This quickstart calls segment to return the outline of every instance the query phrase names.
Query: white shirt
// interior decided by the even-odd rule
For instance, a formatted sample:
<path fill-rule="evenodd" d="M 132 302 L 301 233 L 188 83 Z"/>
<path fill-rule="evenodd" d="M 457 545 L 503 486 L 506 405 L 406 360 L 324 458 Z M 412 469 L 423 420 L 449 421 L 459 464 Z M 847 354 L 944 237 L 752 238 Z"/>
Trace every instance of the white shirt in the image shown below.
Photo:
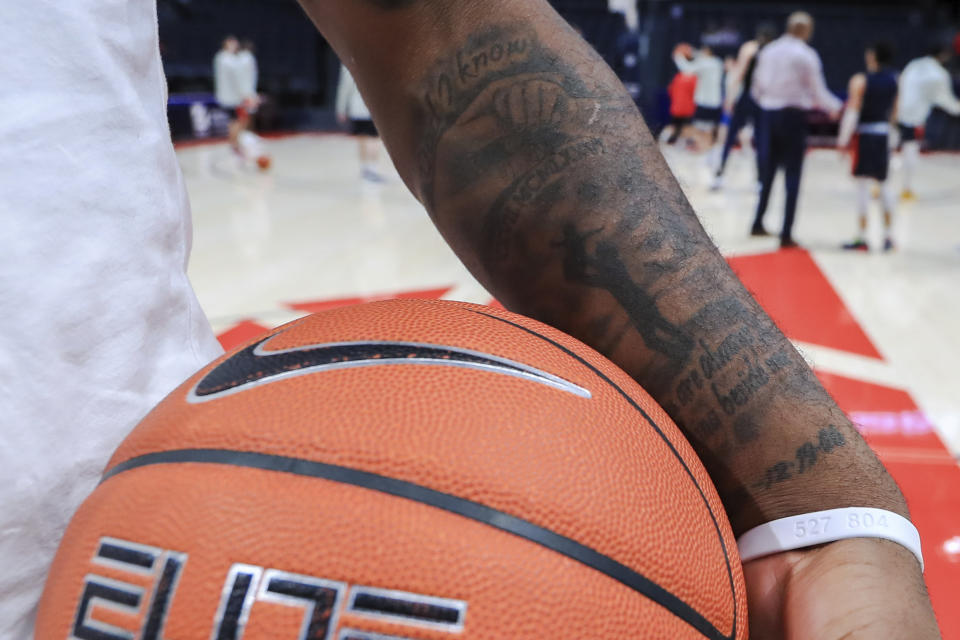
<path fill-rule="evenodd" d="M 752 84 L 752 95 L 760 107 L 766 110 L 777 110 L 787 108 L 795 108 L 807 110 L 816 109 L 827 111 L 839 111 L 843 103 L 828 90 L 824 79 L 822 65 L 819 54 L 804 41 L 789 34 L 785 34 L 759 51 Z"/>
<path fill-rule="evenodd" d="M 697 106 L 708 108 L 717 108 L 722 106 L 723 98 L 723 62 L 716 56 L 699 53 L 692 61 L 680 54 L 674 56 L 675 63 L 681 72 L 696 75 L 697 81 L 694 97 L 694 101 Z"/>
<path fill-rule="evenodd" d="M 0 221 L 0 488 L 0 640 L 31 639 L 32 617 L 53 555 L 69 517 L 94 487 L 113 450 L 144 414 L 183 379 L 221 352 L 201 311 L 185 273 L 191 231 L 190 216 L 185 190 L 166 124 L 166 91 L 158 48 L 156 14 L 153 2 L 120 3 L 97 0 L 4 0 L 0 25 Z"/>
<path fill-rule="evenodd" d="M 345 66 L 341 65 L 336 101 L 336 112 L 339 117 L 345 116 L 352 120 L 371 120 L 372 116 L 362 97 L 354 79 Z"/>
<path fill-rule="evenodd" d="M 937 59 L 931 56 L 914 59 L 904 69 L 901 75 L 898 105 L 898 121 L 908 127 L 919 127 L 924 125 L 933 107 L 937 106 L 955 116 L 960 115 L 960 102 L 952 91 L 950 75 Z"/>
<path fill-rule="evenodd" d="M 243 104 L 245 98 L 249 97 L 248 88 L 248 81 L 245 77 L 243 63 L 238 54 L 229 52 L 221 49 L 214 57 L 214 79 L 215 97 L 221 106 L 229 108 L 235 108 Z"/>

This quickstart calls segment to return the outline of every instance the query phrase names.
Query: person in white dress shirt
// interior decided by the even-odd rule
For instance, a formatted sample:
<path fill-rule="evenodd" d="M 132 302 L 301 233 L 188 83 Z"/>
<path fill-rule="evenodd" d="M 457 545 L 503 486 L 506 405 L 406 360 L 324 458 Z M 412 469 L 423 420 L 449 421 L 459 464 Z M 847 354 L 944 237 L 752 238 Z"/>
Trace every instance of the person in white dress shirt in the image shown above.
<path fill-rule="evenodd" d="M 753 96 L 759 108 L 757 133 L 758 149 L 761 171 L 761 191 L 751 236 L 769 236 L 763 225 L 763 218 L 767 208 L 775 176 L 780 168 L 784 168 L 787 194 L 785 217 L 780 237 L 781 248 L 797 247 L 792 234 L 799 194 L 806 143 L 807 115 L 810 110 L 819 109 L 827 112 L 834 119 L 838 119 L 843 103 L 827 89 L 819 54 L 806 43 L 813 36 L 814 20 L 807 12 L 796 12 L 789 17 L 785 34 L 762 49 L 758 55 L 752 90 Z"/>
<path fill-rule="evenodd" d="M 949 60 L 951 56 L 950 48 L 945 44 L 938 44 L 932 47 L 929 55 L 911 61 L 904 69 L 900 77 L 900 88 L 898 104 L 898 127 L 902 144 L 903 160 L 903 199 L 908 200 L 915 198 L 913 190 L 913 182 L 919 158 L 921 142 L 918 136 L 918 130 L 924 126 L 934 105 L 954 116 L 960 116 L 960 101 L 952 91 L 950 75 L 944 66 Z"/>

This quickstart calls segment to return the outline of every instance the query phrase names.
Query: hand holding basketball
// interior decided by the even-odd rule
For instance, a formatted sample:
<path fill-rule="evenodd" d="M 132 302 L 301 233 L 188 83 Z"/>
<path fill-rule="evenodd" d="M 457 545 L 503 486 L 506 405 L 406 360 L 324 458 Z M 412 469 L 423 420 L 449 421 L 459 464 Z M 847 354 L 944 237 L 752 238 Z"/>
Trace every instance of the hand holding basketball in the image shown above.
<path fill-rule="evenodd" d="M 746 563 L 744 569 L 750 608 L 750 637 L 754 640 L 775 640 L 800 638 L 869 640 L 880 637 L 901 640 L 938 640 L 940 636 L 918 564 L 911 553 L 897 544 L 875 539 L 860 538 L 834 542 L 820 548 L 782 553 Z"/>
<path fill-rule="evenodd" d="M 512 640 L 642 638 L 742 640 L 746 637 L 746 598 L 736 545 L 720 501 L 703 467 L 674 424 L 640 387 L 596 352 L 554 329 L 508 312 L 472 305 L 407 300 L 336 309 L 291 323 L 209 365 L 160 403 L 117 450 L 105 479 L 74 517 L 54 563 L 38 616 L 37 640 L 76 638 L 174 638 L 181 640 L 507 639 Z M 109 623 L 124 634 L 96 635 Z"/>

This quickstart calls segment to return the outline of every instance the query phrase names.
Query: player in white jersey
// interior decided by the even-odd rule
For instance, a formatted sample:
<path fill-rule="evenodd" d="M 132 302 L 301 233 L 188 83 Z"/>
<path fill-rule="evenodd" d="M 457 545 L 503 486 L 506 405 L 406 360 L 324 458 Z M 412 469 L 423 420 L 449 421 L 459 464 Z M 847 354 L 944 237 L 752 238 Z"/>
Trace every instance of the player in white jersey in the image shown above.
<path fill-rule="evenodd" d="M 0 589 L 0 640 L 25 640 L 31 637 L 32 617 L 50 561 L 70 515 L 95 486 L 111 452 L 142 416 L 187 376 L 222 352 L 185 276 L 191 230 L 189 205 L 167 126 L 165 85 L 158 47 L 156 7 L 153 2 L 118 3 L 95 0 L 4 0 L 0 32 L 0 140 L 0 217 L 4 225 L 0 237 L 0 403 Z"/>
<path fill-rule="evenodd" d="M 712 146 L 717 141 L 720 123 L 722 118 L 724 65 L 722 60 L 714 54 L 710 46 L 703 46 L 698 50 L 694 50 L 692 61 L 679 51 L 674 52 L 673 59 L 680 72 L 695 75 L 697 79 L 694 101 L 696 105 L 696 111 L 693 117 L 695 128 L 707 133 L 708 146 Z"/>
<path fill-rule="evenodd" d="M 236 67 L 244 98 L 243 104 L 241 108 L 242 117 L 239 121 L 240 129 L 236 139 L 237 145 L 241 155 L 244 159 L 252 163 L 256 163 L 261 170 L 268 170 L 272 162 L 271 157 L 267 151 L 264 139 L 255 133 L 254 117 L 259 108 L 261 101 L 258 91 L 259 68 L 255 54 L 255 45 L 251 40 L 245 39 L 240 44 L 236 57 Z"/>
<path fill-rule="evenodd" d="M 241 57 L 239 40 L 233 35 L 225 37 L 221 50 L 215 55 L 213 63 L 215 96 L 221 108 L 228 114 L 229 120 L 228 134 L 231 147 L 242 156 L 239 140 L 240 133 L 246 129 L 249 120 L 248 103 L 252 96 L 250 87 L 251 71 L 249 60 Z"/>
<path fill-rule="evenodd" d="M 944 44 L 939 44 L 932 47 L 929 55 L 912 61 L 905 67 L 900 77 L 900 82 L 898 106 L 898 122 L 903 154 L 903 199 L 910 200 L 914 198 L 913 181 L 918 163 L 921 143 L 918 137 L 918 132 L 925 124 L 933 107 L 938 107 L 954 116 L 960 116 L 960 102 L 952 91 L 950 75 L 944 66 L 949 60 L 951 56 L 950 48 Z"/>

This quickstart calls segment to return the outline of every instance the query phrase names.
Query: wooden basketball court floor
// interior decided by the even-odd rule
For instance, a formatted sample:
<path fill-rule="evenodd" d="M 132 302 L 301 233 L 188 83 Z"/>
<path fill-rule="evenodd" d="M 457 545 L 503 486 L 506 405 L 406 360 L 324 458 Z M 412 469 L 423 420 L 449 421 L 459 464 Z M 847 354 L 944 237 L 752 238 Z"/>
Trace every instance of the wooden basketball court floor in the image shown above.
<path fill-rule="evenodd" d="M 709 192 L 710 172 L 703 156 L 672 148 L 665 153 L 704 224 L 740 276 L 804 354 L 843 409 L 849 413 L 903 488 L 923 537 L 927 579 L 945 638 L 960 640 L 960 491 L 960 187 L 960 154 L 924 155 L 915 185 L 916 201 L 900 203 L 895 230 L 898 248 L 892 254 L 843 252 L 839 246 L 852 238 L 856 227 L 854 187 L 846 161 L 830 149 L 808 153 L 795 235 L 804 250 L 777 251 L 776 240 L 747 238 L 756 198 L 752 153 L 734 152 L 723 192 Z M 392 297 L 428 297 L 489 303 L 492 299 L 455 258 L 423 211 L 382 158 L 385 184 L 362 182 L 355 141 L 345 136 L 304 134 L 268 140 L 275 164 L 269 174 L 243 167 L 223 143 L 180 146 L 178 152 L 192 201 L 195 232 L 190 274 L 200 300 L 222 342 L 228 347 L 304 314 L 339 305 Z M 782 218 L 783 188 L 777 188 L 768 213 L 767 228 L 777 230 Z M 873 203 L 871 245 L 879 248 L 879 204 Z M 899 187 L 898 157 L 894 159 L 893 181 Z"/>

